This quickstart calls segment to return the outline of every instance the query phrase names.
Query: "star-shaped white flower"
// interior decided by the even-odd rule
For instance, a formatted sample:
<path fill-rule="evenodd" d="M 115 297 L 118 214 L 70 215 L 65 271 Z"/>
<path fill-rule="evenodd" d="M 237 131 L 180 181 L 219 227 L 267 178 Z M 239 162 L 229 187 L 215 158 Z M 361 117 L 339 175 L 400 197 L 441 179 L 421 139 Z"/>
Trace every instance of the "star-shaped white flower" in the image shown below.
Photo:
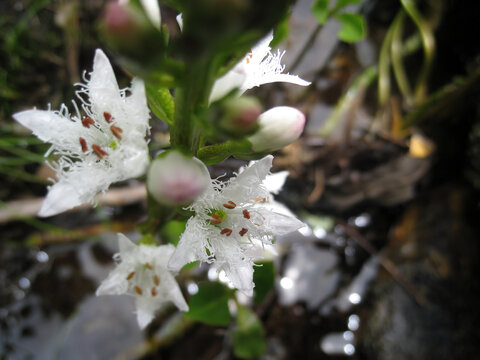
<path fill-rule="evenodd" d="M 172 244 L 159 246 L 137 245 L 132 242 L 123 234 L 118 234 L 119 252 L 113 257 L 120 262 L 116 267 L 101 284 L 95 295 L 118 295 L 127 294 L 136 297 L 136 311 L 138 323 L 141 329 L 148 325 L 154 317 L 155 312 L 167 301 L 171 301 L 182 311 L 188 311 L 188 306 L 174 277 L 167 268 L 167 264 L 175 248 Z"/>
<path fill-rule="evenodd" d="M 295 75 L 284 74 L 285 65 L 280 64 L 285 51 L 277 50 L 277 53 L 272 53 L 269 45 L 273 38 L 273 32 L 271 32 L 253 47 L 251 51 L 238 63 L 229 71 L 215 82 L 210 95 L 210 102 L 220 99 L 234 89 L 238 89 L 238 95 L 243 94 L 246 90 L 269 83 L 278 82 L 286 82 L 304 86 L 311 84 Z"/>
<path fill-rule="evenodd" d="M 279 213 L 273 210 L 274 204 L 269 192 L 264 182 L 269 174 L 272 164 L 273 156 L 269 155 L 258 161 L 253 162 L 236 176 L 225 183 L 213 180 L 210 187 L 188 208 L 196 213 L 188 220 L 186 228 L 168 265 L 170 269 L 177 271 L 186 264 L 198 260 L 209 263 L 215 262 L 218 271 L 224 270 L 228 278 L 236 288 L 248 295 L 253 295 L 253 268 L 254 260 L 258 253 L 257 248 L 259 240 L 263 246 L 270 245 L 275 236 L 287 234 L 304 226 L 302 222 L 293 216 Z M 283 173 L 276 180 L 283 182 L 285 178 Z"/>
<path fill-rule="evenodd" d="M 46 155 L 53 153 L 57 158 L 50 164 L 56 171 L 57 182 L 51 187 L 39 213 L 40 216 L 51 216 L 87 202 L 91 202 L 97 193 L 107 190 L 111 183 L 140 176 L 145 172 L 149 162 L 147 142 L 145 138 L 149 130 L 149 114 L 143 81 L 137 78 L 133 79 L 130 88 L 120 90 L 111 65 L 107 57 L 100 49 L 95 54 L 93 69 L 85 83 L 76 84 L 79 88 L 76 92 L 81 108 L 72 100 L 76 112 L 72 115 L 63 103 L 59 111 L 47 110 L 26 110 L 12 115 L 16 120 L 31 130 L 39 139 L 53 144 Z"/>

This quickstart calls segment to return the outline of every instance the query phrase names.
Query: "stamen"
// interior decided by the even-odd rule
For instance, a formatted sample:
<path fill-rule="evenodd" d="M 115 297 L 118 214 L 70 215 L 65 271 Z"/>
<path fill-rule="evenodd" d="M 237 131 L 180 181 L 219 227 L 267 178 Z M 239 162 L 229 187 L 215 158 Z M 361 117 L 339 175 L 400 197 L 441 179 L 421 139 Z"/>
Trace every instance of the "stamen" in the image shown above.
<path fill-rule="evenodd" d="M 79 139 L 82 150 L 82 152 L 86 152 L 88 151 L 88 147 L 85 139 L 81 137 Z"/>
<path fill-rule="evenodd" d="M 142 295 L 143 293 L 142 289 L 140 287 L 136 286 L 134 288 L 136 292 L 138 295 Z"/>
<path fill-rule="evenodd" d="M 264 203 L 268 200 L 265 198 L 254 198 L 253 201 L 255 202 L 259 202 Z"/>
<path fill-rule="evenodd" d="M 229 209 L 233 209 L 237 206 L 236 205 L 234 202 L 230 201 L 228 201 L 227 204 L 223 204 L 224 207 Z"/>
<path fill-rule="evenodd" d="M 147 269 L 152 270 L 153 268 L 151 264 L 150 263 L 146 263 L 145 266 Z"/>
<path fill-rule="evenodd" d="M 155 285 L 158 286 L 160 282 L 160 280 L 158 276 L 156 275 L 154 275 L 153 280 Z"/>
<path fill-rule="evenodd" d="M 126 280 L 129 280 L 134 276 L 135 272 L 136 271 L 132 271 L 131 274 L 130 272 L 126 278 Z"/>
<path fill-rule="evenodd" d="M 222 222 L 222 218 L 219 216 L 215 214 L 211 214 L 210 216 L 214 219 L 210 220 L 210 223 L 214 225 L 220 224 Z"/>
<path fill-rule="evenodd" d="M 95 154 L 101 159 L 103 159 L 104 156 L 108 156 L 108 153 L 104 151 L 101 147 L 95 144 L 91 146 Z"/>
<path fill-rule="evenodd" d="M 83 126 L 87 128 L 90 128 L 90 125 L 94 125 L 94 123 L 95 123 L 93 119 L 89 117 L 84 117 L 81 121 Z"/>
<path fill-rule="evenodd" d="M 249 52 L 246 57 L 246 63 L 249 64 L 251 59 L 252 59 L 253 55 L 252 51 L 249 51 Z"/>
<path fill-rule="evenodd" d="M 121 128 L 113 125 L 112 126 L 111 124 L 110 129 L 114 136 L 120 140 L 122 138 L 121 133 L 124 131 Z"/>
<path fill-rule="evenodd" d="M 223 235 L 225 234 L 226 236 L 230 236 L 233 230 L 228 228 L 223 228 L 225 229 L 222 229 L 220 233 Z"/>
<path fill-rule="evenodd" d="M 103 114 L 105 119 L 107 123 L 111 123 L 113 121 L 112 116 L 110 113 L 106 112 L 104 112 L 104 114 Z"/>
<path fill-rule="evenodd" d="M 239 231 L 240 236 L 244 236 L 248 231 L 248 229 L 244 228 L 242 228 L 240 232 Z"/>
<path fill-rule="evenodd" d="M 151 292 L 152 297 L 155 297 L 158 293 L 156 288 L 154 287 L 152 287 Z"/>
<path fill-rule="evenodd" d="M 244 211 L 243 209 L 243 214 L 244 218 L 249 219 L 250 219 L 250 215 L 249 211 L 245 209 Z"/>

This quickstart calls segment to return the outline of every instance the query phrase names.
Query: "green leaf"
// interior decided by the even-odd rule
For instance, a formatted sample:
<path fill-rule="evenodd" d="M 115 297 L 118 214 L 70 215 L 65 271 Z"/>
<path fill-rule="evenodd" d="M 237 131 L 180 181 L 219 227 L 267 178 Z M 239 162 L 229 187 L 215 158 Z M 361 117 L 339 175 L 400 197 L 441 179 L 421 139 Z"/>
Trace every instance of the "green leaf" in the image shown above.
<path fill-rule="evenodd" d="M 336 10 L 340 9 L 346 6 L 353 4 L 357 4 L 361 2 L 363 0 L 338 0 L 336 6 L 335 5 Z"/>
<path fill-rule="evenodd" d="M 254 271 L 253 280 L 255 284 L 255 288 L 254 303 L 257 304 L 262 303 L 265 299 L 274 286 L 275 274 L 275 268 L 273 262 L 267 261 L 258 264 L 262 266 L 258 266 L 254 267 Z"/>
<path fill-rule="evenodd" d="M 366 36 L 366 31 L 365 22 L 363 16 L 357 14 L 347 13 L 336 15 L 336 19 L 342 24 L 342 27 L 338 33 L 338 37 L 343 41 L 348 42 L 356 42 L 361 40 Z"/>
<path fill-rule="evenodd" d="M 186 224 L 186 220 L 172 220 L 168 222 L 167 222 L 163 228 L 161 230 L 161 234 L 163 239 L 176 246 L 182 233 L 184 232 Z"/>
<path fill-rule="evenodd" d="M 328 19 L 329 15 L 328 7 L 330 0 L 316 0 L 312 6 L 312 13 L 320 25 L 324 25 Z"/>
<path fill-rule="evenodd" d="M 174 113 L 174 100 L 170 93 L 169 89 L 165 88 L 159 88 L 159 89 L 152 85 L 146 85 L 146 91 L 149 105 L 153 113 L 160 119 L 166 122 L 171 126 L 173 125 Z"/>
<path fill-rule="evenodd" d="M 230 315 L 228 307 L 228 301 L 233 292 L 221 284 L 219 283 L 207 283 L 200 286 L 197 294 L 193 295 L 190 299 L 189 308 L 191 309 L 184 315 L 192 320 L 203 322 L 210 325 L 220 325 L 225 326 L 230 323 Z"/>
<path fill-rule="evenodd" d="M 232 332 L 233 348 L 234 353 L 237 357 L 244 358 L 257 358 L 263 355 L 266 349 L 266 344 L 263 327 L 261 323 L 253 312 L 246 307 L 239 305 L 237 315 L 237 328 Z"/>

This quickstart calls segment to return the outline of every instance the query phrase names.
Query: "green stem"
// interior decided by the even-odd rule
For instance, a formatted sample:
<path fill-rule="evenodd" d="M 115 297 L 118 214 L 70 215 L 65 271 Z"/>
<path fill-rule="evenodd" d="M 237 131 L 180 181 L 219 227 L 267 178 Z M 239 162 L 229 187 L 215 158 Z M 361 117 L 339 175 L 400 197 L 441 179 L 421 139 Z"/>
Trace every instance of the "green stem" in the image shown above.
<path fill-rule="evenodd" d="M 188 64 L 187 71 L 180 87 L 175 90 L 175 101 L 174 124 L 172 131 L 172 147 L 178 148 L 195 156 L 200 145 L 201 132 L 198 126 L 202 119 L 208 107 L 208 101 L 211 89 L 213 85 L 215 72 L 217 68 L 215 60 L 206 58 L 205 60 L 195 64 Z"/>
<path fill-rule="evenodd" d="M 392 33 L 391 52 L 391 56 L 392 66 L 394 73 L 399 89 L 406 101 L 407 105 L 412 105 L 412 94 L 409 82 L 403 64 L 403 40 L 402 42 L 403 29 L 405 18 L 405 12 L 401 10 L 396 17 L 392 25 L 393 35 Z"/>
<path fill-rule="evenodd" d="M 413 0 L 401 0 L 402 6 L 417 26 L 421 36 L 425 59 L 421 70 L 415 90 L 414 95 L 415 102 L 419 103 L 424 100 L 427 92 L 427 83 L 428 77 L 433 61 L 435 49 L 435 39 L 431 29 L 418 10 Z"/>

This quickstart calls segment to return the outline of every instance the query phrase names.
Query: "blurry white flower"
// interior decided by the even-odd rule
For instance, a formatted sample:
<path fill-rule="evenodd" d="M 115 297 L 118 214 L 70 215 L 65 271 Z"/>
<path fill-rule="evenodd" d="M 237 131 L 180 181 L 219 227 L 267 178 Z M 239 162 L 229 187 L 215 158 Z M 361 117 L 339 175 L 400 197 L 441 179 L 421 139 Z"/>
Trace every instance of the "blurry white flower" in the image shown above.
<path fill-rule="evenodd" d="M 56 172 L 57 182 L 51 187 L 39 213 L 40 216 L 51 216 L 92 200 L 97 193 L 107 190 L 111 183 L 140 176 L 145 172 L 149 161 L 147 144 L 145 137 L 149 129 L 149 111 L 146 100 L 144 84 L 140 79 L 134 78 L 130 88 L 120 90 L 110 63 L 105 54 L 99 48 L 95 54 L 93 69 L 85 83 L 75 84 L 80 88 L 75 92 L 81 104 L 81 110 L 73 100 L 76 113 L 72 115 L 63 103 L 59 111 L 47 110 L 26 110 L 12 115 L 16 120 L 31 130 L 39 139 L 53 144 L 45 156 L 51 153 L 59 157 L 51 165 Z M 85 116 L 81 115 L 82 109 Z"/>
<path fill-rule="evenodd" d="M 256 152 L 269 152 L 278 150 L 298 139 L 303 131 L 305 124 L 305 115 L 297 109 L 292 107 L 280 106 L 271 109 L 261 114 L 258 119 L 259 130 L 247 139 L 252 143 L 252 149 Z"/>
<path fill-rule="evenodd" d="M 186 264 L 197 260 L 210 263 L 215 262 L 218 271 L 223 270 L 233 286 L 248 295 L 253 295 L 253 263 L 258 254 L 257 247 L 271 244 L 275 235 L 283 235 L 301 228 L 305 225 L 293 216 L 285 215 L 272 211 L 273 205 L 270 193 L 264 184 L 265 179 L 269 174 L 272 164 L 273 156 L 269 155 L 258 161 L 252 162 L 235 177 L 224 183 L 213 179 L 210 187 L 187 209 L 194 211 L 195 215 L 188 220 L 185 230 L 169 263 L 169 268 L 176 271 Z"/>
<path fill-rule="evenodd" d="M 158 1 L 159 0 L 140 0 L 140 2 L 145 12 L 145 13 L 152 24 L 152 25 L 158 29 L 160 29 L 161 25 L 161 16 L 160 7 Z M 121 5 L 126 5 L 131 1 L 129 0 L 120 0 L 117 2 Z"/>
<path fill-rule="evenodd" d="M 148 172 L 147 185 L 150 194 L 159 202 L 166 205 L 173 206 L 183 205 L 191 202 L 201 194 L 206 189 L 210 182 L 210 177 L 208 171 L 200 160 L 195 158 L 187 157 L 177 151 L 169 151 L 167 154 L 154 160 L 151 165 Z"/>
<path fill-rule="evenodd" d="M 117 266 L 101 284 L 95 295 L 118 295 L 127 294 L 136 297 L 136 311 L 138 323 L 141 329 L 148 325 L 154 317 L 155 312 L 167 301 L 171 301 L 182 311 L 188 311 L 188 306 L 173 275 L 167 268 L 167 264 L 174 250 L 174 246 L 170 244 L 161 246 L 137 245 L 132 242 L 123 234 L 118 234 L 119 246 L 119 253 L 114 256 L 120 262 Z"/>
<path fill-rule="evenodd" d="M 220 99 L 234 89 L 239 89 L 238 95 L 242 94 L 247 90 L 264 84 L 276 82 L 286 82 L 304 86 L 311 84 L 297 76 L 283 73 L 285 66 L 280 63 L 285 51 L 281 52 L 278 50 L 276 54 L 272 53 L 269 45 L 273 38 L 273 32 L 270 32 L 267 36 L 262 39 L 246 56 L 229 71 L 214 83 L 210 96 L 210 102 Z"/>

